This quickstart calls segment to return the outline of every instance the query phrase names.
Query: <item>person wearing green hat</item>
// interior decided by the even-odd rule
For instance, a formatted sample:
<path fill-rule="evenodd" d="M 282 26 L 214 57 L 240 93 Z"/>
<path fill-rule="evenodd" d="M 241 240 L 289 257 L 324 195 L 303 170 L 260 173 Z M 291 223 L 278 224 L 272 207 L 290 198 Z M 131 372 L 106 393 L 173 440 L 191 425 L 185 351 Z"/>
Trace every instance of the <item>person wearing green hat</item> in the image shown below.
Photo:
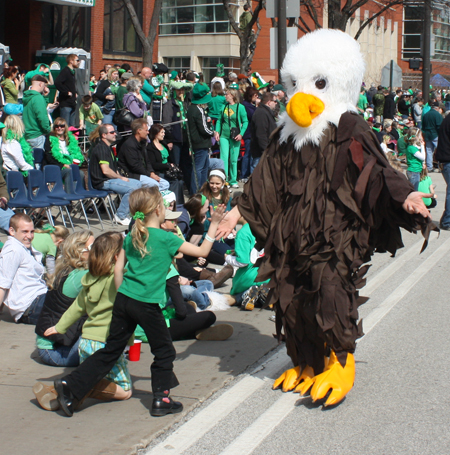
<path fill-rule="evenodd" d="M 41 64 L 37 64 L 36 69 L 32 71 L 27 72 L 25 75 L 25 90 L 26 90 L 31 86 L 32 78 L 36 75 L 40 75 L 47 78 L 49 82 L 50 85 L 53 85 L 54 83 L 53 79 L 49 66 L 43 63 L 39 63 Z"/>
<path fill-rule="evenodd" d="M 216 141 L 219 141 L 219 134 L 213 130 L 210 117 L 207 114 L 207 104 L 212 98 L 209 88 L 206 84 L 196 83 L 192 92 L 192 103 L 187 112 L 187 131 L 191 153 L 193 154 L 193 166 L 191 178 L 190 193 L 195 194 L 207 179 L 209 164 L 209 149 L 211 146 L 211 138 L 214 137 Z"/>

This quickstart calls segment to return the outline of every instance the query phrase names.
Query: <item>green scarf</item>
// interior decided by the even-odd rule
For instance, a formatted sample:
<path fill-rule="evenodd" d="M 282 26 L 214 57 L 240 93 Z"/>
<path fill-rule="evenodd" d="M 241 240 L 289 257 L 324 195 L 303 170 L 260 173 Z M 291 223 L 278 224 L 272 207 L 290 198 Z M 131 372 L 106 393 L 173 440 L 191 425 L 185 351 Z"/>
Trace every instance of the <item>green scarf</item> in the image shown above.
<path fill-rule="evenodd" d="M 162 159 L 162 163 L 165 164 L 167 164 L 168 163 L 169 153 L 167 149 L 163 146 L 163 149 L 159 152 L 161 152 Z"/>
<path fill-rule="evenodd" d="M 34 163 L 33 150 L 32 148 L 23 136 L 19 139 L 17 135 L 12 132 L 9 128 L 6 135 L 6 140 L 9 141 L 16 140 L 20 145 L 22 149 L 22 153 L 26 162 L 30 165 L 34 167 Z M 28 171 L 20 171 L 24 177 L 28 177 Z"/>
<path fill-rule="evenodd" d="M 72 164 L 74 159 L 80 160 L 80 164 L 84 162 L 84 158 L 80 148 L 79 147 L 77 138 L 70 132 L 68 132 L 69 139 L 69 143 L 67 149 L 70 155 L 66 155 L 61 152 L 60 139 L 56 136 L 50 135 L 49 138 L 51 146 L 51 153 L 54 158 L 59 162 L 63 164 Z"/>

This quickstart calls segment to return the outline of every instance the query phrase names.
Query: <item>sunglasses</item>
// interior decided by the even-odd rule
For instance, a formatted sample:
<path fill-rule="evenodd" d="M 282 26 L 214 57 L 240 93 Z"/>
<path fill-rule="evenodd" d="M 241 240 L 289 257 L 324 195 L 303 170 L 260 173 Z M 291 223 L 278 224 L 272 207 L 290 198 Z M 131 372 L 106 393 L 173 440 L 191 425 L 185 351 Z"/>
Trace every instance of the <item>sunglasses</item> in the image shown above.
<path fill-rule="evenodd" d="M 74 61 L 76 62 L 80 62 L 80 60 L 78 59 L 76 60 Z"/>
<path fill-rule="evenodd" d="M 65 125 L 63 124 L 55 124 L 54 126 L 55 130 L 57 128 L 65 128 Z"/>
<path fill-rule="evenodd" d="M 89 247 L 84 248 L 82 251 L 82 253 L 86 252 L 90 252 L 92 248 L 93 244 L 94 243 L 92 243 L 87 246 Z"/>

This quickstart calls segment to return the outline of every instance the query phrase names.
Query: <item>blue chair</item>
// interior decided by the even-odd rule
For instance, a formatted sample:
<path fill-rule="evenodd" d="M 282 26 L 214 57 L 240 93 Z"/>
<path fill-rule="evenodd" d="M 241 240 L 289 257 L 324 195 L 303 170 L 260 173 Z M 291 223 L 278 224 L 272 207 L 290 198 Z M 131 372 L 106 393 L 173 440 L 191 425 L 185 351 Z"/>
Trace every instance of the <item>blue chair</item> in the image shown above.
<path fill-rule="evenodd" d="M 94 199 L 97 198 L 101 200 L 111 222 L 114 223 L 105 200 L 108 196 L 108 192 L 100 190 L 88 190 L 84 189 L 83 183 L 78 165 L 73 164 L 69 167 L 71 167 L 72 173 L 71 175 L 74 189 L 74 193 L 85 198 L 89 200 L 88 208 L 92 202 L 93 207 L 97 214 L 99 220 L 101 224 L 103 230 L 104 228 L 101 217 Z"/>
<path fill-rule="evenodd" d="M 49 221 L 53 226 L 53 218 L 48 203 L 43 201 L 33 200 L 29 198 L 22 173 L 17 171 L 9 171 L 6 176 L 7 190 L 10 197 L 8 204 L 11 208 L 18 209 L 22 209 L 26 214 L 28 209 L 31 213 L 38 209 L 45 209 Z"/>
<path fill-rule="evenodd" d="M 44 160 L 44 150 L 40 148 L 35 148 L 34 147 L 33 152 L 35 167 L 36 169 L 40 170 L 42 166 L 42 164 Z"/>
<path fill-rule="evenodd" d="M 28 176 L 28 198 L 34 203 L 45 204 L 49 208 L 48 211 L 51 215 L 50 207 L 58 207 L 60 212 L 63 224 L 67 227 L 62 208 L 64 206 L 72 228 L 74 231 L 74 227 L 68 209 L 70 201 L 49 197 L 49 191 L 47 186 L 44 181 L 44 176 L 41 170 L 30 170 Z M 50 224 L 54 225 L 53 220 Z"/>
<path fill-rule="evenodd" d="M 84 197 L 73 193 L 67 193 L 64 189 L 62 178 L 61 171 L 59 167 L 55 165 L 48 165 L 44 167 L 44 182 L 49 192 L 47 196 L 51 199 L 54 198 L 70 202 L 80 202 L 81 206 L 88 228 L 90 228 L 86 212 L 84 206 L 83 202 Z M 67 187 L 73 187 L 73 182 L 69 181 Z M 69 214 L 69 218 L 72 225 L 72 220 Z M 71 179 L 71 173 L 70 175 L 70 181 Z"/>
<path fill-rule="evenodd" d="M 98 190 L 93 187 L 92 184 L 90 169 L 90 165 L 88 171 L 88 190 L 91 191 L 99 191 L 106 192 L 107 194 L 107 198 L 113 217 L 109 219 L 111 220 L 113 224 L 117 224 L 114 219 L 114 216 L 116 212 L 116 208 L 112 199 L 111 194 L 117 194 L 110 190 Z M 109 213 L 106 207 L 105 201 L 106 200 L 102 199 L 104 206 L 107 211 L 109 217 Z"/>

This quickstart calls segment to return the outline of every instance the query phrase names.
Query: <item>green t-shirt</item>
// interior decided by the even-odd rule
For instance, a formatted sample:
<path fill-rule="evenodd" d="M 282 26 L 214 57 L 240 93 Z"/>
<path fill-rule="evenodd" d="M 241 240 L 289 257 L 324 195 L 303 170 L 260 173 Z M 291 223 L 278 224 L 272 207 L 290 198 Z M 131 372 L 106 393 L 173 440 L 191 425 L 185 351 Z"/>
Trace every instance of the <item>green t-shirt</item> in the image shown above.
<path fill-rule="evenodd" d="M 404 137 L 400 137 L 398 141 L 397 142 L 397 147 L 398 155 L 401 156 L 406 155 L 407 144 Z"/>
<path fill-rule="evenodd" d="M 86 122 L 88 122 L 92 124 L 97 124 L 100 119 L 101 121 L 104 117 L 98 105 L 94 103 L 93 103 L 88 111 L 85 110 L 83 105 L 82 104 L 79 110 L 80 119 L 82 119 Z"/>
<path fill-rule="evenodd" d="M 167 164 L 168 163 L 169 153 L 166 147 L 164 147 L 164 145 L 162 150 L 160 150 L 162 158 L 162 162 L 163 164 Z"/>
<path fill-rule="evenodd" d="M 357 105 L 357 107 L 363 110 L 364 112 L 368 105 L 368 104 L 366 96 L 364 94 L 360 94 L 359 97 Z"/>
<path fill-rule="evenodd" d="M 420 173 L 422 170 L 423 164 L 423 160 L 418 159 L 413 155 L 415 154 L 419 151 L 420 151 L 418 147 L 411 145 L 409 145 L 406 150 L 406 155 L 407 163 L 408 165 L 407 170 L 411 172 L 416 172 Z"/>
<path fill-rule="evenodd" d="M 124 107 L 123 102 L 124 95 L 128 92 L 125 86 L 120 85 L 118 88 L 116 95 L 115 102 L 115 106 L 116 110 L 122 109 Z"/>
<path fill-rule="evenodd" d="M 251 262 L 250 258 L 251 252 L 255 245 L 256 240 L 250 229 L 250 226 L 247 222 L 237 233 L 235 243 L 235 252 L 237 261 L 248 265 L 245 267 L 239 268 L 233 278 L 232 283 L 231 296 L 245 291 L 255 284 L 260 284 L 255 282 L 258 272 L 258 267 L 255 267 Z"/>
<path fill-rule="evenodd" d="M 208 112 L 210 117 L 217 120 L 220 116 L 226 103 L 226 99 L 225 96 L 217 95 L 213 97 L 212 97 L 211 101 L 208 102 Z"/>
<path fill-rule="evenodd" d="M 42 253 L 44 261 L 47 255 L 56 257 L 57 251 L 57 247 L 54 243 L 52 239 L 51 234 L 47 233 L 35 233 L 34 238 L 32 242 L 32 246 L 37 250 Z"/>
<path fill-rule="evenodd" d="M 171 232 L 167 232 L 161 229 L 153 228 L 148 228 L 149 236 L 146 246 L 146 250 L 150 253 L 142 257 L 139 251 L 134 248 L 132 241 L 131 234 L 128 234 L 124 241 L 123 248 L 125 252 L 127 260 L 126 270 L 123 278 L 123 282 L 118 291 L 119 292 L 129 297 L 142 302 L 158 304 L 164 299 L 166 286 L 166 278 L 173 259 L 179 249 L 184 241 Z"/>
<path fill-rule="evenodd" d="M 421 192 L 426 193 L 430 193 L 430 186 L 432 185 L 432 181 L 430 177 L 431 176 L 426 176 L 425 179 L 424 179 L 419 182 L 418 191 Z M 432 198 L 423 198 L 424 205 L 428 207 L 432 202 Z"/>

